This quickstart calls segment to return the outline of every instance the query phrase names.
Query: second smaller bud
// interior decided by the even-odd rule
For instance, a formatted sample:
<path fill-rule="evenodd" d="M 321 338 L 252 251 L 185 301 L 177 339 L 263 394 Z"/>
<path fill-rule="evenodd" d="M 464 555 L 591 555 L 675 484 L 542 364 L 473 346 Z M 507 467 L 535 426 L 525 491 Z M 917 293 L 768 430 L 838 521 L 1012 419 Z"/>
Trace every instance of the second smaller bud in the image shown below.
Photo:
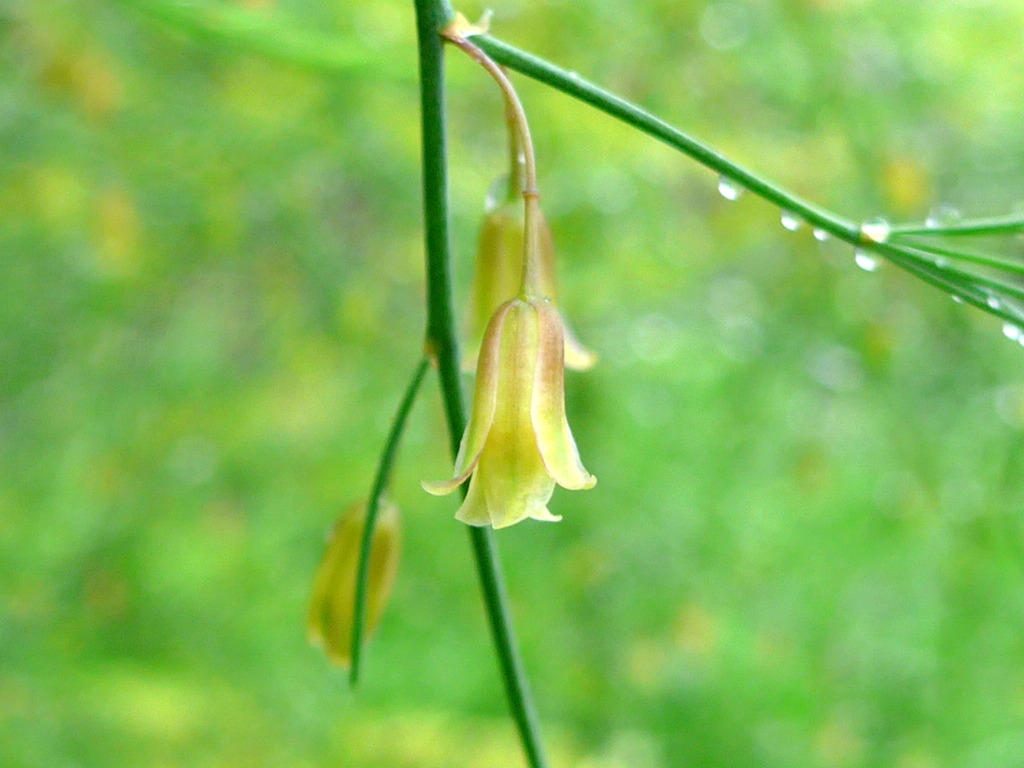
<path fill-rule="evenodd" d="M 474 371 L 484 332 L 490 319 L 500 305 L 520 294 L 525 244 L 525 218 L 522 198 L 516 195 L 491 206 L 485 215 L 480 232 L 473 284 L 471 290 L 469 311 L 467 317 L 466 350 L 462 363 L 463 370 Z M 558 304 L 555 252 L 551 230 L 538 205 L 536 226 L 538 285 L 542 298 Z M 597 362 L 597 355 L 581 344 L 569 327 L 564 325 L 565 367 L 574 370 L 588 370 Z M 498 183 L 503 186 L 508 183 L 503 179 Z"/>

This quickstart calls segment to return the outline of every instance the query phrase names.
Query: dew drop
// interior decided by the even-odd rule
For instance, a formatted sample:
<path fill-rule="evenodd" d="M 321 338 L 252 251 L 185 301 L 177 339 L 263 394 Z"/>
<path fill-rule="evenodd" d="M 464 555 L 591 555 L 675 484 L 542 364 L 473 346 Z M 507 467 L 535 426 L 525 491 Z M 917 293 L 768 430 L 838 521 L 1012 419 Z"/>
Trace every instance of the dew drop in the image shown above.
<path fill-rule="evenodd" d="M 880 266 L 880 262 L 875 258 L 862 249 L 858 249 L 855 251 L 854 258 L 855 262 L 858 267 L 868 272 L 875 272 Z"/>
<path fill-rule="evenodd" d="M 814 228 L 813 233 L 814 239 L 820 242 L 824 242 L 830 239 L 831 235 L 825 230 L 820 228 Z"/>
<path fill-rule="evenodd" d="M 934 262 L 935 266 L 941 269 L 945 269 L 949 266 L 949 262 L 947 258 L 943 256 L 937 256 Z"/>
<path fill-rule="evenodd" d="M 875 218 L 863 223 L 860 228 L 862 238 L 868 241 L 878 243 L 884 243 L 889 237 L 891 230 L 891 225 L 885 218 Z"/>
<path fill-rule="evenodd" d="M 966 302 L 965 301 L 961 296 L 953 294 L 951 297 L 954 302 L 958 304 L 963 304 Z"/>
<path fill-rule="evenodd" d="M 718 192 L 724 198 L 729 201 L 735 201 L 743 195 L 744 189 L 725 176 L 720 176 L 718 182 Z"/>
<path fill-rule="evenodd" d="M 784 228 L 789 231 L 794 232 L 800 229 L 803 224 L 802 220 L 796 215 L 789 211 L 783 211 L 781 214 L 781 223 Z"/>
<path fill-rule="evenodd" d="M 1020 327 L 1011 323 L 1003 323 L 1002 330 L 1004 336 L 1011 341 L 1020 341 L 1022 336 L 1022 331 Z"/>
<path fill-rule="evenodd" d="M 1000 301 L 997 297 L 993 296 L 989 296 L 986 301 L 987 305 L 992 309 L 1000 309 L 1001 305 Z"/>
<path fill-rule="evenodd" d="M 957 222 L 961 217 L 960 213 L 957 209 L 947 205 L 940 205 L 933 208 L 928 215 L 925 222 L 926 227 L 932 229 L 948 226 Z"/>

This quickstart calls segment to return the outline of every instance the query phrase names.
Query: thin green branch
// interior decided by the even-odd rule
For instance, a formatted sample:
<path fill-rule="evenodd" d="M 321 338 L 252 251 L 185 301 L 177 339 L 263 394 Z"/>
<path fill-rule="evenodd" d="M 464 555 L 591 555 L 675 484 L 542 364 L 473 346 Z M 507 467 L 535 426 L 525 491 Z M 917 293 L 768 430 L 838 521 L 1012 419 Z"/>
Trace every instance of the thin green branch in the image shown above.
<path fill-rule="evenodd" d="M 587 81 L 574 72 L 567 71 L 489 35 L 476 35 L 471 39 L 497 62 L 584 102 L 666 143 L 740 187 L 745 188 L 809 224 L 852 244 L 861 244 L 860 226 L 784 189 L 768 179 L 744 168 L 730 160 L 713 148 L 681 131 L 643 109 Z"/>
<path fill-rule="evenodd" d="M 876 253 L 922 280 L 954 295 L 984 311 L 1011 322 L 1020 322 L 1019 317 L 992 300 L 992 289 L 1016 296 L 1018 290 L 1015 286 L 935 264 L 934 257 L 919 250 L 867 236 L 861 226 L 797 196 L 769 180 L 738 165 L 708 145 L 672 126 L 643 109 L 585 80 L 576 73 L 567 71 L 489 35 L 477 35 L 472 39 L 495 61 L 588 104 L 665 143 L 712 170 L 739 187 L 745 188 L 814 227 L 824 231 L 858 248 Z M 949 229 L 964 234 L 1013 231 L 1021 223 L 1019 218 L 965 221 Z M 905 228 L 900 231 L 906 235 L 910 231 Z M 941 230 L 927 230 L 933 235 Z"/>
<path fill-rule="evenodd" d="M 931 226 L 927 224 L 910 224 L 893 226 L 890 230 L 890 236 L 894 237 L 907 236 L 942 236 L 946 237 L 963 236 L 981 236 L 1015 234 L 1024 232 L 1024 216 L 1018 214 L 1006 216 L 964 220 L 951 224 L 939 226 Z"/>
<path fill-rule="evenodd" d="M 423 181 L 427 270 L 427 350 L 436 357 L 453 458 L 457 452 L 466 421 L 460 383 L 455 328 L 453 321 L 449 232 L 443 41 L 439 33 L 454 14 L 445 0 L 416 0 L 422 118 Z M 517 651 L 503 578 L 492 530 L 486 528 L 468 527 L 482 592 L 507 696 L 529 767 L 544 768 L 546 763 L 540 739 L 539 726 L 524 670 Z"/>
<path fill-rule="evenodd" d="M 933 254 L 940 258 L 952 259 L 991 268 L 1018 275 L 1024 276 L 1024 262 L 1016 262 L 998 258 L 981 253 L 959 249 L 954 249 L 916 239 L 898 240 L 900 244 L 909 246 L 917 250 Z"/>
<path fill-rule="evenodd" d="M 361 539 L 356 581 L 351 646 L 350 685 L 354 687 L 358 682 L 364 634 L 363 629 L 365 623 L 370 557 L 374 530 L 382 496 L 388 484 L 397 450 L 406 425 L 408 416 L 414 403 L 421 384 L 429 365 L 429 359 L 425 354 L 416 368 L 398 408 L 379 461 L 368 501 L 364 527 Z"/>
<path fill-rule="evenodd" d="M 963 301 L 987 312 L 992 311 L 987 302 L 988 294 L 970 283 L 949 279 L 938 266 L 931 262 L 920 258 L 895 246 L 881 246 L 880 251 L 887 259 L 924 282 Z"/>
<path fill-rule="evenodd" d="M 1024 323 L 1024 315 L 1015 307 L 1006 303 L 1007 297 L 1020 301 L 1024 299 L 1024 289 L 1014 285 L 971 274 L 948 266 L 939 266 L 928 254 L 895 243 L 879 243 L 874 249 L 893 263 L 927 283 L 962 300 L 1004 321 L 1019 325 Z"/>

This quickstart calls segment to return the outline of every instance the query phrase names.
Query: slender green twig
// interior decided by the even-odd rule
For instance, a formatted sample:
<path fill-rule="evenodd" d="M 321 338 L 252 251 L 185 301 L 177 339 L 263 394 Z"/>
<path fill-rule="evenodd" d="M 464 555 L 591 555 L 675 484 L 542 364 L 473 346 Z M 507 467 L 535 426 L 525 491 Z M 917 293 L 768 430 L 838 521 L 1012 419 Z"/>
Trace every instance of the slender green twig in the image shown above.
<path fill-rule="evenodd" d="M 686 134 L 641 108 L 587 81 L 574 72 L 570 72 L 488 35 L 473 35 L 472 40 L 495 61 L 584 102 L 662 141 L 712 170 L 739 187 L 747 189 L 805 222 L 858 248 L 874 252 L 917 277 L 987 312 L 1010 322 L 1020 322 L 1020 318 L 992 296 L 992 291 L 1003 291 L 1013 296 L 1019 288 L 1010 283 L 977 276 L 955 269 L 936 266 L 934 257 L 919 249 L 867 236 L 861 226 L 807 201 L 763 177 L 738 165 L 708 145 Z M 946 233 L 975 234 L 1018 231 L 1022 224 L 1020 217 L 963 222 L 945 229 Z M 899 230 L 901 234 L 910 234 L 914 228 L 904 227 Z M 941 233 L 941 229 L 927 229 L 928 234 Z"/>
<path fill-rule="evenodd" d="M 512 145 L 521 144 L 522 152 L 523 180 L 524 194 L 536 193 L 538 186 L 535 153 L 531 134 L 523 106 L 513 86 L 504 71 L 499 67 L 481 50 L 468 39 L 455 34 L 444 34 L 445 39 L 462 50 L 472 59 L 483 67 L 497 83 L 503 94 L 506 113 L 511 115 L 514 120 L 516 133 Z M 513 161 L 513 170 L 521 163 L 517 156 Z"/>
<path fill-rule="evenodd" d="M 953 248 L 925 241 L 919 238 L 908 238 L 895 241 L 901 245 L 909 246 L 917 250 L 933 254 L 940 259 L 954 260 L 994 269 L 1017 275 L 1024 276 L 1024 261 L 1011 261 L 986 254 L 958 248 Z"/>
<path fill-rule="evenodd" d="M 451 267 L 449 240 L 447 166 L 444 93 L 444 52 L 440 31 L 454 15 L 446 0 L 415 0 L 420 64 L 420 85 L 422 120 L 423 181 L 427 270 L 427 350 L 436 357 L 453 458 L 457 454 L 459 442 L 466 425 L 466 416 L 462 399 L 452 306 Z M 546 762 L 540 740 L 539 727 L 528 684 L 516 647 L 505 588 L 492 531 L 486 528 L 468 527 L 486 609 L 510 706 L 529 766 L 533 768 L 544 768 Z"/>
<path fill-rule="evenodd" d="M 368 501 L 364 527 L 361 539 L 356 581 L 351 646 L 350 685 L 354 687 L 358 682 L 364 633 L 370 557 L 374 530 L 382 496 L 388 483 L 396 454 L 410 412 L 429 364 L 429 357 L 424 355 L 416 368 L 398 408 L 379 461 Z"/>
<path fill-rule="evenodd" d="M 1014 305 L 1007 302 L 1007 297 L 1019 302 L 1024 300 L 1024 288 L 1013 284 L 969 273 L 950 266 L 939 266 L 929 254 L 897 243 L 877 243 L 875 250 L 895 264 L 927 283 L 1006 322 L 1018 325 L 1024 324 L 1024 314 Z"/>
<path fill-rule="evenodd" d="M 587 81 L 575 73 L 567 71 L 489 35 L 475 35 L 471 39 L 495 61 L 586 103 L 670 145 L 739 186 L 745 188 L 798 217 L 812 226 L 853 244 L 860 242 L 860 229 L 858 225 L 789 192 L 767 179 L 738 165 L 708 145 L 686 134 L 641 108 Z"/>
<path fill-rule="evenodd" d="M 915 224 L 910 224 L 893 226 L 890 230 L 890 236 L 980 236 L 1014 234 L 1024 232 L 1024 216 L 1019 215 L 964 220 L 946 225 L 934 226 Z"/>
<path fill-rule="evenodd" d="M 641 108 L 562 68 L 489 35 L 473 35 L 472 40 L 495 61 L 584 102 L 672 146 L 736 185 L 750 191 L 817 228 L 855 245 L 872 247 L 872 243 L 865 242 L 858 224 L 843 218 L 788 191 L 770 180 L 735 163 L 707 144 L 681 131 Z M 967 220 L 944 226 L 904 225 L 890 227 L 890 237 L 897 235 L 970 235 L 1009 234 L 1024 231 L 1024 215 Z"/>
<path fill-rule="evenodd" d="M 521 292 L 523 296 L 538 296 L 542 294 L 539 234 L 537 223 L 540 218 L 539 193 L 534 146 L 524 108 L 513 86 L 504 71 L 479 48 L 466 38 L 456 33 L 445 32 L 444 36 L 447 41 L 456 46 L 484 68 L 498 84 L 504 95 L 506 114 L 511 112 L 515 117 L 516 133 L 511 145 L 522 144 L 523 184 L 521 192 L 524 204 L 524 244 Z M 513 177 L 520 162 L 517 156 L 513 161 Z"/>

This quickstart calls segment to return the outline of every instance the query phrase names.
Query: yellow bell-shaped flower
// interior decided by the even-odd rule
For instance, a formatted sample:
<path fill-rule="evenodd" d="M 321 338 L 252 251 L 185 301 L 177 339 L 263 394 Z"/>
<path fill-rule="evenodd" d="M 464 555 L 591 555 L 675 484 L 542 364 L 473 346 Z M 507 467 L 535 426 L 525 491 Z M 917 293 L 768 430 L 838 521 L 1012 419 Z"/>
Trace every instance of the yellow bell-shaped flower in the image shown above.
<path fill-rule="evenodd" d="M 572 490 L 591 488 L 597 481 L 583 466 L 564 411 L 564 325 L 559 314 L 550 301 L 523 296 L 502 304 L 492 317 L 484 335 L 479 356 L 472 413 L 457 456 L 453 477 L 448 481 L 422 483 L 426 491 L 438 495 L 450 493 L 471 475 L 469 490 L 455 517 L 466 524 L 502 528 L 528 518 L 551 521 L 560 520 L 546 509 L 556 483 Z"/>
<path fill-rule="evenodd" d="M 323 648 L 331 661 L 342 667 L 350 666 L 356 580 L 361 542 L 366 521 L 367 506 L 364 501 L 351 506 L 338 520 L 330 536 L 325 553 L 315 577 L 307 621 L 309 641 Z M 371 544 L 366 608 L 365 633 L 368 637 L 377 625 L 391 592 L 396 573 L 400 548 L 400 517 L 397 508 L 387 500 L 381 500 Z"/>

